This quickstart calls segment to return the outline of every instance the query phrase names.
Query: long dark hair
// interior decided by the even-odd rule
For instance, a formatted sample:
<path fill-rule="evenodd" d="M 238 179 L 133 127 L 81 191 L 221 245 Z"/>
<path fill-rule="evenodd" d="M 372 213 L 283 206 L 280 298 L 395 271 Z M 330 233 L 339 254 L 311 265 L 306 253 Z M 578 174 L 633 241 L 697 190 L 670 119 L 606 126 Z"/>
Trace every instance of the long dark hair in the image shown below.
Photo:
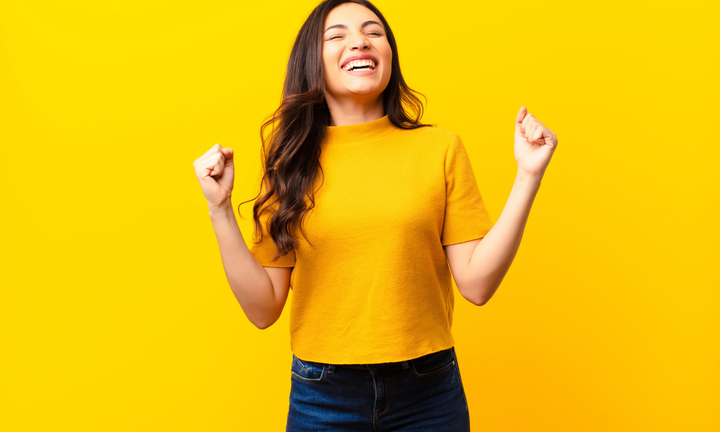
<path fill-rule="evenodd" d="M 329 12 L 342 3 L 354 3 L 364 6 L 376 14 L 383 24 L 392 53 L 392 68 L 390 80 L 383 92 L 384 111 L 393 125 L 402 129 L 414 129 L 433 125 L 420 123 L 424 108 L 422 102 L 413 93 L 422 94 L 411 89 L 405 82 L 401 72 L 396 41 L 388 23 L 378 9 L 367 0 L 325 0 L 314 9 L 300 29 L 293 46 L 288 63 L 281 104 L 274 114 L 268 116 L 260 130 L 262 143 L 263 175 L 258 198 L 253 207 L 254 232 L 260 234 L 257 242 L 261 241 L 264 234 L 260 220 L 262 213 L 267 212 L 266 228 L 278 250 L 275 260 L 285 255 L 297 247 L 298 241 L 292 234 L 298 226 L 304 238 L 309 241 L 302 225 L 303 218 L 315 207 L 314 188 L 317 174 L 322 171 L 319 161 L 321 143 L 325 137 L 325 127 L 331 125 L 331 117 L 325 98 L 325 80 L 322 55 L 323 45 L 323 28 Z M 266 129 L 272 126 L 271 131 L 266 139 Z"/>

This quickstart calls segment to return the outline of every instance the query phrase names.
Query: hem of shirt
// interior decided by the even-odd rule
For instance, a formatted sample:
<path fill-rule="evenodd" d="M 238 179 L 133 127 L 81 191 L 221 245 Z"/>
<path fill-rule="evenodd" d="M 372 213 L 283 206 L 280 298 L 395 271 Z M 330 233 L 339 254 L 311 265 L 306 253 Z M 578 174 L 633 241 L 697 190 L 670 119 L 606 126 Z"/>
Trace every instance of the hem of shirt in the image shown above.
<path fill-rule="evenodd" d="M 465 237 L 462 237 L 456 240 L 455 239 L 451 240 L 446 243 L 442 243 L 442 246 L 446 246 L 458 244 L 467 242 L 475 240 L 479 240 L 483 238 L 488 234 L 486 232 L 485 234 L 479 235 L 473 235 Z"/>

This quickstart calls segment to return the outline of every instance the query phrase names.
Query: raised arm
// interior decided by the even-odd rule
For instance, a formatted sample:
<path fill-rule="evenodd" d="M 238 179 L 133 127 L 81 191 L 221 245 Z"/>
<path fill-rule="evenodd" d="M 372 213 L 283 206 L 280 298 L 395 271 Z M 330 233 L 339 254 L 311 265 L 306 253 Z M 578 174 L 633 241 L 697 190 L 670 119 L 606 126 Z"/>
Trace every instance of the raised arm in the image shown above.
<path fill-rule="evenodd" d="M 226 276 L 232 291 L 249 320 L 257 327 L 261 329 L 269 327 L 280 317 L 288 296 L 291 268 L 264 268 L 249 250 L 240 232 L 231 202 L 234 174 L 233 151 L 216 144 L 193 163 L 196 175 L 208 204 L 210 218 L 216 235 Z"/>
<path fill-rule="evenodd" d="M 518 164 L 518 171 L 514 185 L 501 215 L 493 227 L 484 238 L 463 243 L 445 246 L 447 258 L 455 281 L 462 296 L 475 305 L 483 305 L 494 295 L 508 271 L 518 250 L 532 205 L 541 183 L 542 178 L 557 145 L 556 134 L 527 112 L 523 105 L 516 118 L 515 127 L 515 157 Z"/>

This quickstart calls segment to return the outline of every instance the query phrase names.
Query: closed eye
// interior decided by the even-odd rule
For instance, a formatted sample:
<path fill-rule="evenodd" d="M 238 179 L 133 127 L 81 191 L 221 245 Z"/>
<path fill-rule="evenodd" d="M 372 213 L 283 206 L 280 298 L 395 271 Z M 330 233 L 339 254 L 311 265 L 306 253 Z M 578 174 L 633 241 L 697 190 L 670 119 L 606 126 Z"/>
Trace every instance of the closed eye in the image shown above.
<path fill-rule="evenodd" d="M 328 40 L 332 40 L 334 39 L 344 37 L 341 35 L 336 35 L 326 39 Z M 369 32 L 368 34 L 376 35 L 381 36 L 383 35 L 377 32 Z"/>

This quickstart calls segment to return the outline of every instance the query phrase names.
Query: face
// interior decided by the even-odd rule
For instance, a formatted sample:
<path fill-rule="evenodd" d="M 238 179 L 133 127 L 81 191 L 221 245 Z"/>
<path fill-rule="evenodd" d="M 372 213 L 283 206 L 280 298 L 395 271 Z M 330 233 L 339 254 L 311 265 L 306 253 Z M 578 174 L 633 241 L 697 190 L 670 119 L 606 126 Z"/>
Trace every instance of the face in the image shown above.
<path fill-rule="evenodd" d="M 386 36 L 385 30 L 378 16 L 366 7 L 353 3 L 344 3 L 333 9 L 327 16 L 324 28 L 322 53 L 325 77 L 326 93 L 335 99 L 346 98 L 361 95 L 365 97 L 379 96 L 389 83 L 392 67 L 392 51 Z"/>

